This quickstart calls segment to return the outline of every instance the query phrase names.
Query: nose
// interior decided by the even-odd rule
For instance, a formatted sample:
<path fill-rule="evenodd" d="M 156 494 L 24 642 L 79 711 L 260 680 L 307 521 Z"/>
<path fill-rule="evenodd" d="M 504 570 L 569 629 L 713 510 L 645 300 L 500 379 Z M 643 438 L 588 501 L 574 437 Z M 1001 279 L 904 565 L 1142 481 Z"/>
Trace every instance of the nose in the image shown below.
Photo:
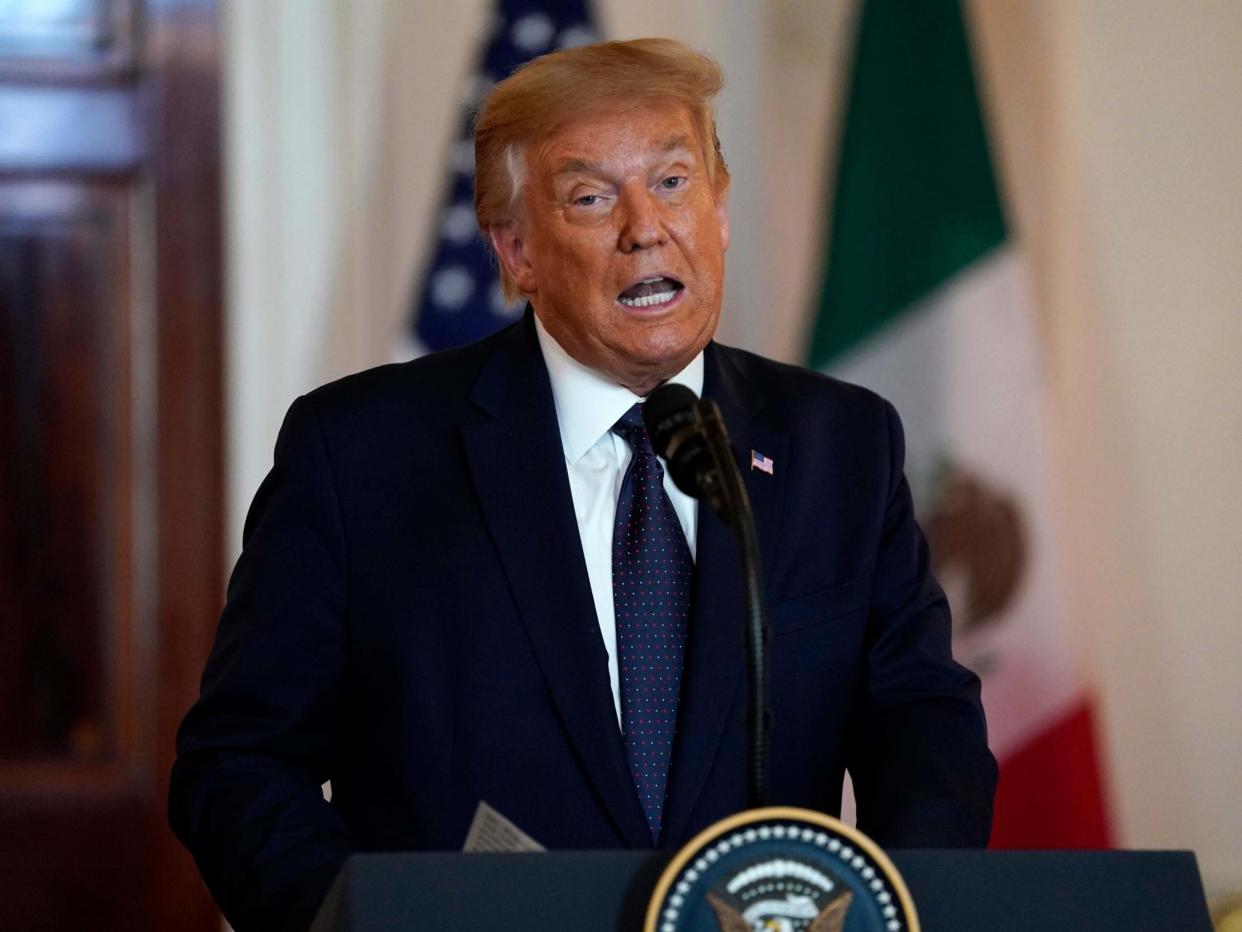
<path fill-rule="evenodd" d="M 660 245 L 666 241 L 667 235 L 658 203 L 652 192 L 645 187 L 639 186 L 624 192 L 621 199 L 621 221 L 618 244 L 621 251 L 627 253 Z"/>

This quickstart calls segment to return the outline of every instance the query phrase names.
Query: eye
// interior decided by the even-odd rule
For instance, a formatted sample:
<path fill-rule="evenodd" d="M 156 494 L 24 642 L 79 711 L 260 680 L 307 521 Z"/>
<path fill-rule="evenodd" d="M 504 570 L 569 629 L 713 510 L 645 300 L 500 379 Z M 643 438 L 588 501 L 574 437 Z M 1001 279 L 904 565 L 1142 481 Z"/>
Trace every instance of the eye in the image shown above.
<path fill-rule="evenodd" d="M 687 180 L 687 176 L 670 176 L 665 178 L 660 182 L 660 186 L 666 190 L 675 190 L 685 186 Z"/>
<path fill-rule="evenodd" d="M 575 198 L 573 202 L 576 206 L 585 207 L 595 206 L 601 199 L 600 195 L 585 195 Z"/>

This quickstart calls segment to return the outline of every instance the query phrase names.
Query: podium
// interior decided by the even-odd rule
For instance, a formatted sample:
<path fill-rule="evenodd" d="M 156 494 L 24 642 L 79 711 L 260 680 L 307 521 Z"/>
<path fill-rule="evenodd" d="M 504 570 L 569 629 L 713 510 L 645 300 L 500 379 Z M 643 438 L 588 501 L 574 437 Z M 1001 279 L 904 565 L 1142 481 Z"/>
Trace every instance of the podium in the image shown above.
<path fill-rule="evenodd" d="M 650 896 L 671 852 L 591 851 L 510 854 L 413 853 L 356 855 L 347 862 L 326 897 L 310 932 L 397 932 L 450 929 L 466 932 L 543 932 L 550 929 L 572 929 L 581 932 L 640 932 Z M 888 852 L 911 891 L 924 932 L 1168 932 L 1211 932 L 1211 924 L 1194 854 L 1180 851 L 1096 851 L 1016 852 L 907 850 Z"/>

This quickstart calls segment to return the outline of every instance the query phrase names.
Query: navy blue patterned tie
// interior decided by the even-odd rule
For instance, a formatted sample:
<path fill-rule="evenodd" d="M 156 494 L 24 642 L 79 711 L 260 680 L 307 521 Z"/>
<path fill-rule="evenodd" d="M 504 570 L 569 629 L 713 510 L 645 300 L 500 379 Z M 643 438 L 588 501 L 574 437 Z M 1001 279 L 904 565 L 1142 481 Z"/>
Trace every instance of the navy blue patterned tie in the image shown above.
<path fill-rule="evenodd" d="M 633 454 L 618 497 L 613 542 L 613 588 L 624 739 L 632 776 L 655 842 L 659 840 L 673 742 L 686 638 L 692 559 L 679 519 L 663 487 L 663 471 L 641 418 L 641 405 L 634 404 L 611 429 L 628 443 Z"/>

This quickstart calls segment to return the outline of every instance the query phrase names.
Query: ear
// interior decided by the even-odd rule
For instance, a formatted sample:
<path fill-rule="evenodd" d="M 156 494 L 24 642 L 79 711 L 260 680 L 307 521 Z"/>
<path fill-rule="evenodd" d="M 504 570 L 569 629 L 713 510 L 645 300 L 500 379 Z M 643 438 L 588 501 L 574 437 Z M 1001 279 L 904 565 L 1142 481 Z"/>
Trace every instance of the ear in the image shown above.
<path fill-rule="evenodd" d="M 499 260 L 508 276 L 523 294 L 530 295 L 537 291 L 534 270 L 526 255 L 520 227 L 516 220 L 503 225 L 494 225 L 488 228 L 488 235 Z"/>
<path fill-rule="evenodd" d="M 730 228 L 727 204 L 727 188 L 716 195 L 716 212 L 721 234 L 722 249 L 727 250 L 729 244 Z"/>

